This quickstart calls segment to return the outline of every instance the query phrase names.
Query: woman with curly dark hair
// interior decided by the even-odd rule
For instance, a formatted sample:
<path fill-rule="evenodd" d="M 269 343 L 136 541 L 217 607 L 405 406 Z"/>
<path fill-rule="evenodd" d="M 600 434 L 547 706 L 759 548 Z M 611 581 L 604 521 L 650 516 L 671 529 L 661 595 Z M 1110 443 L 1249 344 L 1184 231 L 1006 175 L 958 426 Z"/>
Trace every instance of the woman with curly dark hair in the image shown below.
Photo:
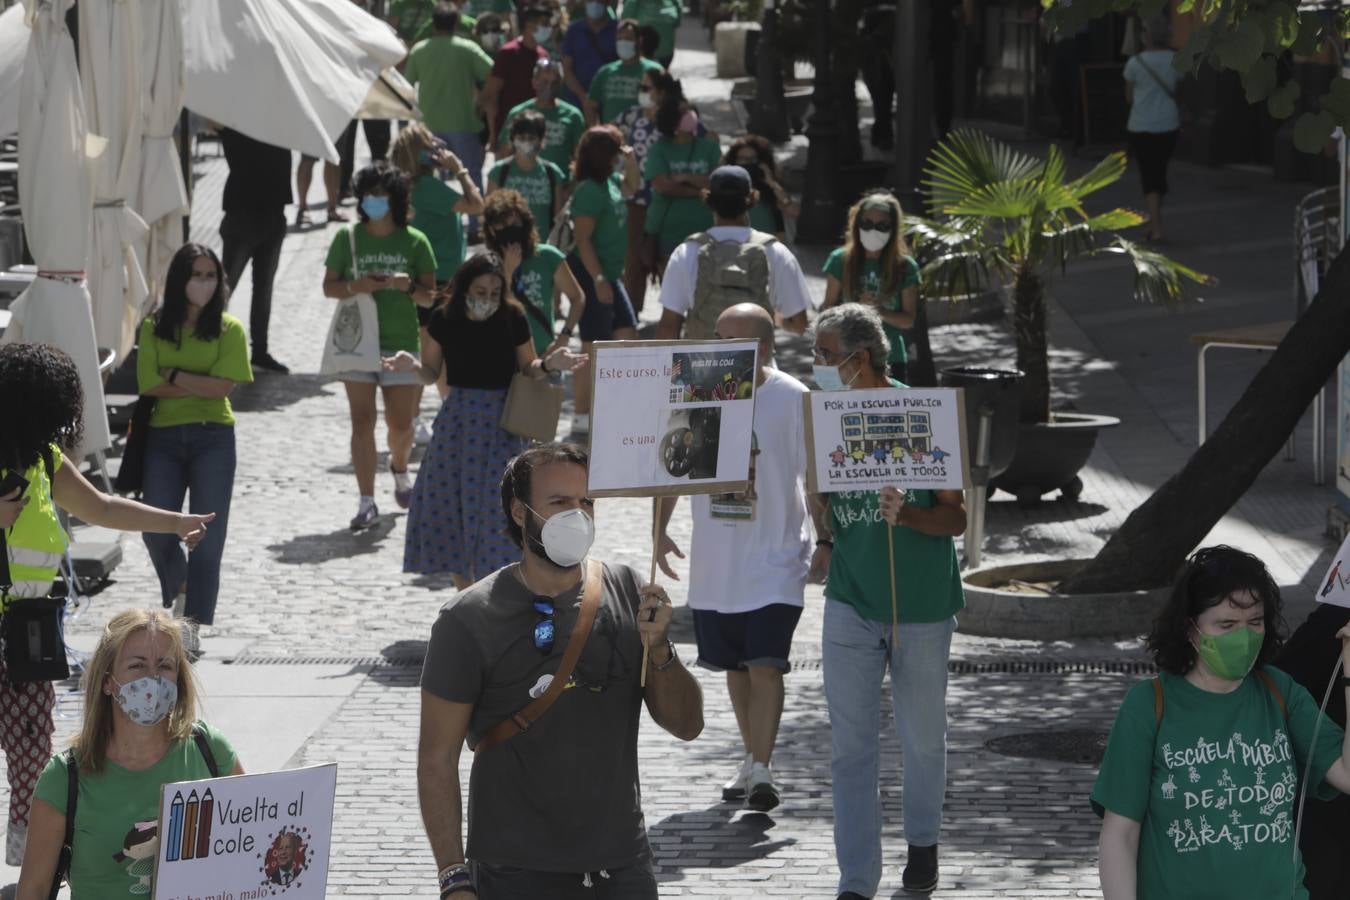
<path fill-rule="evenodd" d="M 0 606 L 10 605 L 48 596 L 69 540 L 57 516 L 58 507 L 87 523 L 118 530 L 169 533 L 192 548 L 206 535 L 213 513 L 183 515 L 99 492 L 81 474 L 65 453 L 76 453 L 83 436 L 84 398 L 77 367 L 63 351 L 47 344 L 15 343 L 0 348 L 0 457 L 0 531 L 4 532 L 6 557 L 9 586 L 0 586 Z M 50 682 L 11 682 L 0 654 L 0 746 L 5 751 L 10 788 L 10 808 L 6 845 L 6 862 L 15 867 L 22 862 L 31 799 L 38 775 L 52 754 L 54 690 Z"/>
<path fill-rule="evenodd" d="M 528 441 L 504 430 L 500 423 L 512 377 L 519 371 L 536 379 L 578 368 L 587 359 L 559 346 L 542 358 L 536 356 L 525 311 L 508 289 L 508 276 L 496 254 L 480 253 L 465 261 L 453 279 L 449 299 L 434 310 L 427 329 L 430 336 L 419 357 L 404 350 L 385 363 L 388 368 L 420 377 L 423 383 L 434 383 L 444 365 L 450 391 L 435 422 L 432 438 L 416 479 L 406 530 L 404 572 L 450 574 L 455 586 L 461 589 L 519 558 L 519 551 L 503 531 L 498 505 L 499 476 L 510 459 L 525 449 Z"/>
<path fill-rule="evenodd" d="M 750 173 L 754 189 L 758 192 L 759 202 L 750 210 L 749 223 L 753 229 L 772 234 L 781 241 L 786 241 L 786 218 L 797 218 L 801 210 L 782 185 L 772 144 L 761 135 L 747 134 L 733 142 L 723 156 L 722 164 L 740 166 Z"/>
<path fill-rule="evenodd" d="M 327 255 L 323 285 L 324 296 L 339 300 L 368 292 L 376 300 L 380 353 L 387 358 L 402 352 L 419 353 L 420 339 L 417 306 L 433 307 L 437 264 L 429 239 L 419 230 L 409 226 L 410 179 L 402 171 L 382 163 L 364 167 L 354 178 L 353 190 L 357 200 L 360 222 L 337 231 Z M 383 395 L 391 474 L 395 481 L 395 503 L 406 510 L 413 494 L 407 468 L 414 440 L 414 423 L 420 391 L 418 379 L 411 373 L 386 369 L 378 372 L 351 371 L 338 374 L 345 387 L 351 416 L 351 455 L 360 496 L 357 514 L 349 524 L 353 532 L 374 526 L 379 516 L 374 497 L 377 454 L 375 436 L 377 386 Z"/>
<path fill-rule="evenodd" d="M 1294 843 L 1295 803 L 1306 771 L 1308 795 L 1325 799 L 1350 790 L 1350 744 L 1341 728 L 1321 713 L 1312 695 L 1289 676 L 1269 664 L 1285 639 L 1280 591 L 1261 560 L 1232 547 L 1216 546 L 1198 550 L 1188 561 L 1147 641 L 1160 675 L 1133 687 L 1122 702 L 1090 800 L 1101 818 L 1100 875 L 1104 898 L 1278 897 L 1305 900 L 1304 868 Z M 1339 631 L 1343 664 L 1350 672 L 1350 625 Z"/>

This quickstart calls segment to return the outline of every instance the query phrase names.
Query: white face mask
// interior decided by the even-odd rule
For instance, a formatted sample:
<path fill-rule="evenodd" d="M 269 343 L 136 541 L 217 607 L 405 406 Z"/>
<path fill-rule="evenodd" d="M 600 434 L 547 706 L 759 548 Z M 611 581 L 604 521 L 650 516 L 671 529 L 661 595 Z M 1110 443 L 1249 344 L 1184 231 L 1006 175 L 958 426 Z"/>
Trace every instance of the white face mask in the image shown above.
<path fill-rule="evenodd" d="M 564 568 L 574 567 L 584 560 L 593 543 L 595 533 L 594 522 L 583 509 L 571 509 L 556 514 L 544 520 L 539 539 L 544 555 L 557 566 Z M 526 509 L 541 519 L 545 518 L 526 504 Z"/>
<path fill-rule="evenodd" d="M 116 679 L 109 676 L 118 689 L 114 695 L 119 705 L 133 723 L 147 727 L 159 724 L 175 707 L 178 695 L 177 683 L 161 676 L 149 676 L 140 678 L 123 685 L 118 683 Z"/>
<path fill-rule="evenodd" d="M 638 102 L 639 106 L 645 109 L 649 109 L 655 107 L 655 100 L 652 92 L 648 91 L 641 91 L 638 95 Z"/>
<path fill-rule="evenodd" d="M 485 299 L 469 296 L 466 300 L 466 312 L 469 319 L 473 321 L 485 321 L 495 313 L 500 305 L 500 301 L 491 299 Z"/>
<path fill-rule="evenodd" d="M 540 148 L 539 142 L 534 140 L 517 139 L 512 142 L 513 147 L 515 151 L 523 156 L 532 157 L 537 154 Z"/>
<path fill-rule="evenodd" d="M 837 391 L 846 390 L 850 388 L 857 375 L 847 382 L 843 382 L 840 366 L 813 363 L 813 377 L 819 389 L 826 391 Z M 853 354 L 846 358 L 851 359 Z"/>
<path fill-rule="evenodd" d="M 214 295 L 218 284 L 217 278 L 201 279 L 193 277 L 186 285 L 185 292 L 189 303 L 200 308 L 208 304 Z"/>
<path fill-rule="evenodd" d="M 860 240 L 865 250 L 869 252 L 877 252 L 884 248 L 888 243 L 891 237 L 892 231 L 881 231 L 871 230 L 869 231 L 860 231 Z"/>

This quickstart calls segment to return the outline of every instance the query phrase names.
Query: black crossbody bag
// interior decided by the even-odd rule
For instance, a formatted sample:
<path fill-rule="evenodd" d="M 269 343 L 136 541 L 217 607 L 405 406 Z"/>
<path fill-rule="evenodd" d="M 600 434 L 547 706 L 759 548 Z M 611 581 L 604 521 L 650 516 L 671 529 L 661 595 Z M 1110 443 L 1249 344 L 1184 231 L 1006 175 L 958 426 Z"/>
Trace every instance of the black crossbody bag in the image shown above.
<path fill-rule="evenodd" d="M 4 530 L 0 528 L 0 598 L 4 598 L 4 610 L 0 617 L 0 637 L 3 641 L 3 654 L 9 682 L 13 684 L 63 680 L 70 677 L 64 638 L 64 599 L 50 597 L 17 599 L 9 596 L 13 583 L 9 562 L 7 542 Z M 48 451 L 42 455 L 50 486 L 54 479 L 54 463 Z"/>

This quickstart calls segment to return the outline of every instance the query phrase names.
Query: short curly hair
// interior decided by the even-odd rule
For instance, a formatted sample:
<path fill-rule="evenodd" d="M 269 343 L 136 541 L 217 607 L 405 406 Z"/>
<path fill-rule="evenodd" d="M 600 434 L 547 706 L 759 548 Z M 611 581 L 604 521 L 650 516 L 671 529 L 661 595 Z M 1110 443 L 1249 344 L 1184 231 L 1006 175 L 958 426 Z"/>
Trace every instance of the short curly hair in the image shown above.
<path fill-rule="evenodd" d="M 0 430 L 0 466 L 25 471 L 42 459 L 52 444 L 73 452 L 83 441 L 84 409 L 84 394 L 78 369 L 69 355 L 51 344 L 18 342 L 0 346 L 0 420 L 5 424 Z"/>
<path fill-rule="evenodd" d="M 1196 664 L 1197 652 L 1190 639 L 1194 620 L 1206 610 L 1228 599 L 1242 609 L 1261 603 L 1264 611 L 1265 637 L 1254 667 L 1259 668 L 1272 660 L 1284 644 L 1287 628 L 1282 613 L 1283 604 L 1280 590 L 1264 564 L 1253 555 L 1227 545 L 1216 545 L 1198 550 L 1188 560 L 1166 604 L 1157 616 L 1147 642 L 1147 647 L 1160 670 L 1179 676 L 1187 673 Z M 1243 595 L 1254 597 L 1252 602 L 1244 604 Z"/>

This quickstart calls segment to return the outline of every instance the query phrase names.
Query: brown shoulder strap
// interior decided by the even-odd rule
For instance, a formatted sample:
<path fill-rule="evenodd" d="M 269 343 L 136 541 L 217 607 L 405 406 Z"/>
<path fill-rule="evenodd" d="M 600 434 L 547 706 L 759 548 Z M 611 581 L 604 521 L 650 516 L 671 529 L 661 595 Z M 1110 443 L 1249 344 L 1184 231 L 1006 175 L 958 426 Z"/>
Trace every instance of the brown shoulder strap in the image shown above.
<path fill-rule="evenodd" d="M 1263 668 L 1255 670 L 1254 674 L 1262 681 L 1274 697 L 1277 702 L 1284 718 L 1288 720 L 1288 711 L 1285 699 L 1272 678 Z"/>
<path fill-rule="evenodd" d="M 545 692 L 523 708 L 502 721 L 485 734 L 471 750 L 481 753 L 527 730 L 545 713 L 564 691 L 588 639 L 599 607 L 602 584 L 602 564 L 596 560 L 589 560 L 580 611 L 559 666 Z"/>
<path fill-rule="evenodd" d="M 1155 676 L 1153 680 L 1155 719 L 1155 726 L 1160 725 L 1163 716 L 1164 704 L 1164 698 L 1163 685 L 1160 677 Z"/>

